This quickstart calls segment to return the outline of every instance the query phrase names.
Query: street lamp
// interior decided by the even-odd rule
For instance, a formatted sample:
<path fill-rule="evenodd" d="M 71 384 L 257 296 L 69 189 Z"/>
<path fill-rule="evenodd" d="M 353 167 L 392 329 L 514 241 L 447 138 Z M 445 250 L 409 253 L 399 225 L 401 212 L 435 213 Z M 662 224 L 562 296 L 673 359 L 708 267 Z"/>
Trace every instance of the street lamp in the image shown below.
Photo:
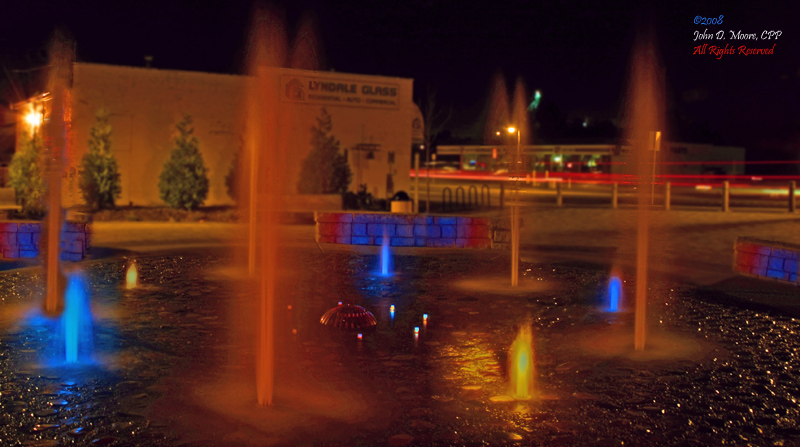
<path fill-rule="evenodd" d="M 33 132 L 40 126 L 42 122 L 42 118 L 41 114 L 34 110 L 31 110 L 25 117 L 25 121 L 30 125 Z"/>

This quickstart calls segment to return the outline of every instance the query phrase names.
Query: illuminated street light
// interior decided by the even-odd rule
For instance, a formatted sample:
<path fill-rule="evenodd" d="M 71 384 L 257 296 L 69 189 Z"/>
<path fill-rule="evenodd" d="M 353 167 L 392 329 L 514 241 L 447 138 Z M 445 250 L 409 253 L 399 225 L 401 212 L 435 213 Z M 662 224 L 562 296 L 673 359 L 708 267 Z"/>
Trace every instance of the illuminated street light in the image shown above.
<path fill-rule="evenodd" d="M 40 126 L 42 122 L 42 115 L 32 110 L 25 116 L 25 120 L 31 127 L 34 130 Z"/>
<path fill-rule="evenodd" d="M 507 129 L 508 133 L 511 134 L 515 133 L 518 130 L 513 126 L 509 126 Z"/>

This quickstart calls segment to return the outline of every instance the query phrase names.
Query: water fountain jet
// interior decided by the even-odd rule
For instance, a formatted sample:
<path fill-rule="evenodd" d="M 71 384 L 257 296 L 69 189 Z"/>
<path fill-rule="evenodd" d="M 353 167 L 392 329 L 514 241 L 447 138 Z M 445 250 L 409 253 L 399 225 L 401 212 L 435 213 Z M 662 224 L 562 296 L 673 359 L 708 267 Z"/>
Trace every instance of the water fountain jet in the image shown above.
<path fill-rule="evenodd" d="M 391 275 L 389 271 L 391 266 L 391 256 L 389 244 L 390 240 L 386 229 L 384 225 L 383 237 L 382 242 L 380 259 L 381 265 L 381 276 L 387 277 Z"/>
<path fill-rule="evenodd" d="M 66 363 L 73 364 L 87 360 L 91 358 L 93 346 L 93 331 L 92 316 L 89 301 L 89 294 L 85 276 L 78 272 L 74 272 L 68 275 L 64 299 L 64 310 L 60 319 L 60 323 L 64 346 Z"/>
<path fill-rule="evenodd" d="M 622 283 L 620 279 L 617 275 L 612 275 L 609 281 L 608 290 L 608 306 L 607 310 L 610 312 L 619 312 L 620 303 L 622 298 Z"/>
<path fill-rule="evenodd" d="M 509 367 L 511 390 L 512 396 L 518 400 L 527 400 L 533 398 L 535 394 L 534 372 L 535 368 L 533 351 L 532 346 L 532 331 L 529 324 L 525 324 L 520 329 L 517 336 L 510 349 L 509 362 Z"/>
<path fill-rule="evenodd" d="M 130 290 L 135 289 L 138 285 L 138 271 L 135 260 L 134 262 L 132 262 L 127 270 L 126 277 L 126 289 Z"/>
<path fill-rule="evenodd" d="M 646 327 L 648 284 L 648 270 L 650 214 L 656 171 L 656 164 L 663 126 L 663 72 L 659 65 L 652 33 L 642 33 L 637 40 L 633 50 L 628 98 L 627 139 L 633 147 L 632 154 L 638 180 L 638 218 L 636 244 L 636 279 L 634 345 L 636 351 L 644 351 L 646 343 Z"/>
<path fill-rule="evenodd" d="M 50 113 L 46 128 L 48 136 L 44 149 L 45 165 L 45 179 L 47 186 L 47 215 L 43 227 L 42 237 L 44 250 L 44 263 L 46 274 L 46 290 L 44 311 L 47 316 L 58 316 L 64 308 L 63 295 L 64 279 L 60 263 L 60 246 L 62 227 L 62 194 L 61 181 L 65 157 L 68 151 L 68 133 L 71 121 L 70 89 L 74 57 L 74 51 L 72 43 L 68 41 L 62 33 L 56 32 L 50 46 L 50 72 L 48 80 L 48 88 L 52 97 Z"/>

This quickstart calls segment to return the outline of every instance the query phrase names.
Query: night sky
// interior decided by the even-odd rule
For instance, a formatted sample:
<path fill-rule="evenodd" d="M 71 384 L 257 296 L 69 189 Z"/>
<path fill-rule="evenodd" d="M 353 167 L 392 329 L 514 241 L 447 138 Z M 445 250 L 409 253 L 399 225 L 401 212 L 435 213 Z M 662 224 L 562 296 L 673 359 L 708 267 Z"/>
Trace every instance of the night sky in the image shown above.
<path fill-rule="evenodd" d="M 437 103 L 455 112 L 444 128 L 463 138 L 481 137 L 481 118 L 495 73 L 502 73 L 510 89 L 521 76 L 530 91 L 540 89 L 548 111 L 569 120 L 590 119 L 589 123 L 618 119 L 622 110 L 632 44 L 638 27 L 646 23 L 653 27 L 665 72 L 669 129 L 679 139 L 692 139 L 748 147 L 748 159 L 797 159 L 800 152 L 800 10 L 795 1 L 660 2 L 657 6 L 641 7 L 640 2 L 528 1 L 503 0 L 474 2 L 412 1 L 351 1 L 333 2 L 301 0 L 281 4 L 291 42 L 301 22 L 309 18 L 315 23 L 325 70 L 415 78 L 415 100 L 423 97 L 430 88 L 437 92 Z M 11 76 L 20 87 L 46 60 L 47 43 L 56 25 L 66 30 L 76 39 L 78 61 L 144 66 L 144 55 L 154 55 L 153 67 L 227 73 L 243 73 L 245 46 L 251 14 L 251 2 L 187 0 L 48 1 L 32 0 L 4 5 L 5 19 L 0 27 L 0 59 L 5 70 L 0 88 L 3 103 L 18 100 L 7 79 Z M 692 51 L 701 44 L 775 49 L 772 55 L 695 55 Z M 726 40 L 694 41 L 694 32 L 723 30 Z M 695 25 L 695 17 L 723 18 L 723 25 Z M 730 40 L 730 32 L 757 33 L 758 40 Z M 764 31 L 781 30 L 778 40 L 760 40 Z"/>

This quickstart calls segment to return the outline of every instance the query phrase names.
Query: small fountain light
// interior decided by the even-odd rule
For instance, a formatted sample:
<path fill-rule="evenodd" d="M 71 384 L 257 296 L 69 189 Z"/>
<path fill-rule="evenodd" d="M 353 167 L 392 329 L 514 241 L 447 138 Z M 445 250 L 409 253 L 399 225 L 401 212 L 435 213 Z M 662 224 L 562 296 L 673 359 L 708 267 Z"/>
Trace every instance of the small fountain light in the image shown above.
<path fill-rule="evenodd" d="M 395 305 L 390 305 L 390 316 L 391 320 L 394 320 L 395 312 Z"/>
<path fill-rule="evenodd" d="M 360 342 L 363 338 L 363 337 L 362 333 L 358 333 L 357 336 L 357 337 Z"/>
<path fill-rule="evenodd" d="M 130 264 L 130 265 L 127 271 L 126 278 L 126 289 L 130 290 L 136 288 L 138 284 L 138 270 L 135 261 Z"/>

